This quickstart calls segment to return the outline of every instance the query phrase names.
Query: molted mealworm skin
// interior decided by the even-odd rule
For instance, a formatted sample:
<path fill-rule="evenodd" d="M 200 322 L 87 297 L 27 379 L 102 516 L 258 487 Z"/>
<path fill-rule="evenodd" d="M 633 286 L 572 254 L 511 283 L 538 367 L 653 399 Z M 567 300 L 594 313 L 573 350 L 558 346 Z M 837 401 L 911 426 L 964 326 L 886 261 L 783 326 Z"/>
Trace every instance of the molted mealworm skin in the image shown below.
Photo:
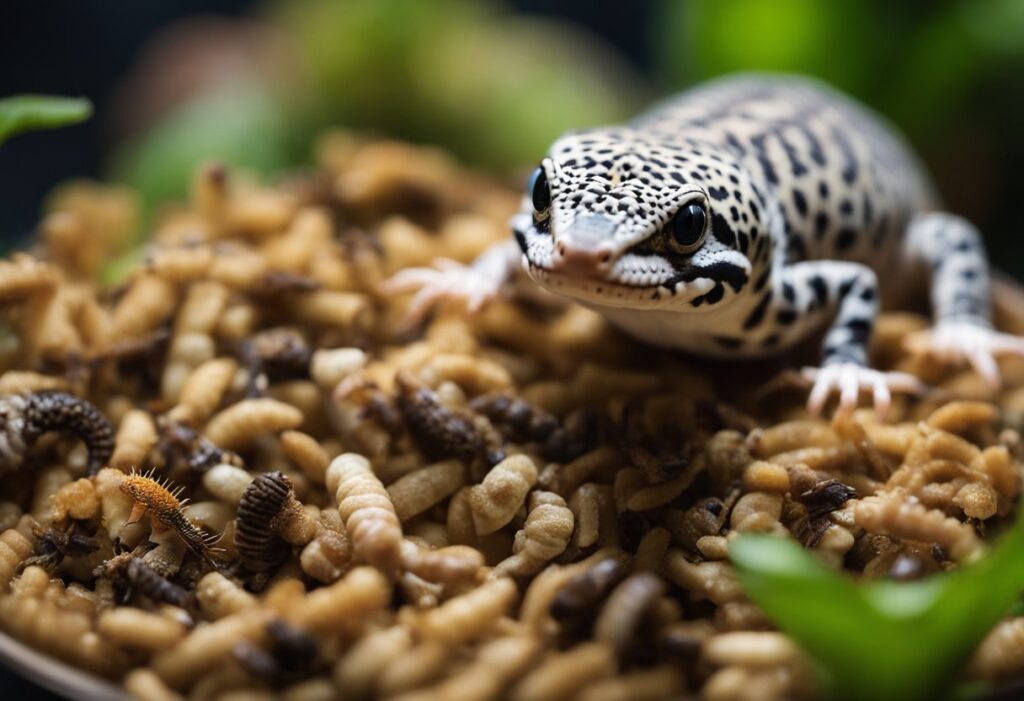
<path fill-rule="evenodd" d="M 213 544 L 216 540 L 216 536 L 206 534 L 191 523 L 181 510 L 182 505 L 176 494 L 152 478 L 137 474 L 123 476 L 119 485 L 120 490 L 130 496 L 136 504 L 133 515 L 139 517 L 148 510 L 156 520 L 168 528 L 173 529 L 197 555 L 212 563 L 215 551 Z"/>
<path fill-rule="evenodd" d="M 291 482 L 282 472 L 274 472 L 258 475 L 246 489 L 239 504 L 234 543 L 241 562 L 250 571 L 255 573 L 268 571 L 281 562 L 289 552 L 289 546 L 274 533 L 273 521 L 294 498 Z"/>
<path fill-rule="evenodd" d="M 85 443 L 89 456 L 87 465 L 89 475 L 95 474 L 110 458 L 114 443 L 113 427 L 94 405 L 71 394 L 55 391 L 45 391 L 27 395 L 14 395 L 0 398 L 0 465 L 12 468 L 20 464 L 27 450 L 42 434 L 52 431 L 70 433 L 81 439 Z"/>

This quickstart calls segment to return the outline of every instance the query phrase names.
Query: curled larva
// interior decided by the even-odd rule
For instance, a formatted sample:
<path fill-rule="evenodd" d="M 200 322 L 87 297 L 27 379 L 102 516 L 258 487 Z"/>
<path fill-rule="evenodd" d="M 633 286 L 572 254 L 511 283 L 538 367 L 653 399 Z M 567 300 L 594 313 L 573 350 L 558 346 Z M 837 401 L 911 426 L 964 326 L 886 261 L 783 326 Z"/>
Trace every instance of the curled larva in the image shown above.
<path fill-rule="evenodd" d="M 366 366 L 368 360 L 365 352 L 357 348 L 334 348 L 332 349 L 321 349 L 314 352 L 311 359 L 310 368 L 310 375 L 323 390 L 332 390 L 343 380 L 353 375 Z"/>
<path fill-rule="evenodd" d="M 25 394 L 51 390 L 66 391 L 68 383 L 65 379 L 30 371 L 8 370 L 0 374 L 0 395 Z"/>
<path fill-rule="evenodd" d="M 512 378 L 506 369 L 494 361 L 472 355 L 448 353 L 440 353 L 433 356 L 420 371 L 419 375 L 424 382 L 435 387 L 445 381 L 454 382 L 471 394 L 476 395 L 491 391 L 506 389 L 512 385 Z"/>
<path fill-rule="evenodd" d="M 330 463 L 330 456 L 317 440 L 308 434 L 294 430 L 283 431 L 279 438 L 279 441 L 282 451 L 287 458 L 297 465 L 310 480 L 321 486 L 325 481 L 327 469 Z"/>
<path fill-rule="evenodd" d="M 169 413 L 169 418 L 173 421 L 198 426 L 207 420 L 217 407 L 233 382 L 237 368 L 237 362 L 230 357 L 208 359 L 192 369 L 184 380 L 178 396 L 178 403 Z"/>
<path fill-rule="evenodd" d="M 87 466 L 89 474 L 95 474 L 109 459 L 113 449 L 114 433 L 110 422 L 89 402 L 64 392 L 45 391 L 27 395 L 12 395 L 0 398 L 0 465 L 10 468 L 16 467 L 20 464 L 28 449 L 42 434 L 52 431 L 72 433 L 85 443 L 89 455 Z"/>
<path fill-rule="evenodd" d="M 22 563 L 34 552 L 34 545 L 28 538 L 19 531 L 13 528 L 5 531 L 0 535 L 0 591 L 6 591 Z"/>
<path fill-rule="evenodd" d="M 304 573 L 321 582 L 328 583 L 336 581 L 352 567 L 352 547 L 351 542 L 346 532 L 326 528 L 304 547 L 300 555 L 300 565 Z"/>
<path fill-rule="evenodd" d="M 67 519 L 80 520 L 90 520 L 99 514 L 101 506 L 99 495 L 92 480 L 86 478 L 82 478 L 61 486 L 53 497 L 51 508 L 52 522 L 57 523 L 64 523 Z"/>
<path fill-rule="evenodd" d="M 565 652 L 552 652 L 531 670 L 513 689 L 509 698 L 513 701 L 536 701 L 542 699 L 569 699 L 584 686 L 614 675 L 617 667 L 614 651 L 607 644 L 596 642 L 588 642 L 576 646 Z"/>
<path fill-rule="evenodd" d="M 315 590 L 296 602 L 288 611 L 286 617 L 291 621 L 315 633 L 327 633 L 336 632 L 346 626 L 371 617 L 390 603 L 393 594 L 391 584 L 377 569 L 365 567 L 356 567 L 335 583 Z"/>
<path fill-rule="evenodd" d="M 317 290 L 300 295 L 297 295 L 292 309 L 298 319 L 303 322 L 315 325 L 345 329 L 353 326 L 365 328 L 372 320 L 373 310 L 370 304 L 370 299 L 366 294 L 328 290 Z"/>
<path fill-rule="evenodd" d="M 277 433 L 284 430 L 297 428 L 303 421 L 302 411 L 290 405 L 270 398 L 246 399 L 230 406 L 212 417 L 205 428 L 204 436 L 217 445 L 228 450 L 236 450 L 244 447 L 260 436 Z"/>
<path fill-rule="evenodd" d="M 453 545 L 435 549 L 425 548 L 407 540 L 403 542 L 402 558 L 404 567 L 423 579 L 432 582 L 448 583 L 473 580 L 484 565 L 483 554 L 477 549 L 463 545 Z"/>
<path fill-rule="evenodd" d="M 224 503 L 236 506 L 240 503 L 246 490 L 255 478 L 251 473 L 235 465 L 222 463 L 216 465 L 203 474 L 202 479 L 203 484 L 211 494 Z"/>
<path fill-rule="evenodd" d="M 920 503 L 909 499 L 903 494 L 897 492 L 859 499 L 854 508 L 854 516 L 857 525 L 872 533 L 878 533 L 898 538 L 939 544 L 946 549 L 954 560 L 963 561 L 978 552 L 981 542 L 972 526 L 947 516 L 941 511 L 928 509 Z"/>
<path fill-rule="evenodd" d="M 126 647 L 150 651 L 165 649 L 181 640 L 187 633 L 185 626 L 177 620 L 131 607 L 118 607 L 101 612 L 97 622 L 97 630 L 108 639 Z"/>
<path fill-rule="evenodd" d="M 195 594 L 200 608 L 205 616 L 212 620 L 218 619 L 254 608 L 257 604 L 256 598 L 233 581 L 218 572 L 210 572 L 202 577 L 196 585 Z"/>
<path fill-rule="evenodd" d="M 447 460 L 415 470 L 397 480 L 388 486 L 387 490 L 399 520 L 404 522 L 420 514 L 455 493 L 466 481 L 466 469 L 462 462 L 457 460 Z"/>
<path fill-rule="evenodd" d="M 439 607 L 425 612 L 415 621 L 415 628 L 425 639 L 436 639 L 455 645 L 480 637 L 493 627 L 500 617 L 512 607 L 518 595 L 515 583 L 508 577 L 499 577 L 488 582 L 461 595 L 449 599 Z"/>
<path fill-rule="evenodd" d="M 147 458 L 150 451 L 157 442 L 157 434 L 155 422 L 149 413 L 141 410 L 131 410 L 122 419 L 114 440 L 114 449 L 110 461 L 110 467 L 126 472 L 140 468 L 147 463 Z"/>
<path fill-rule="evenodd" d="M 177 303 L 177 291 L 174 284 L 155 274 L 141 274 L 136 276 L 131 285 L 114 310 L 111 322 L 110 339 L 138 338 L 152 331 L 171 316 Z"/>
<path fill-rule="evenodd" d="M 122 476 L 119 488 L 132 499 L 135 504 L 127 523 L 132 523 L 141 519 L 147 512 L 162 525 L 175 531 L 194 553 L 212 563 L 217 552 L 214 547 L 217 537 L 203 532 L 190 522 L 182 510 L 182 505 L 175 493 L 159 482 L 148 476 L 136 474 Z"/>
<path fill-rule="evenodd" d="M 507 457 L 492 468 L 485 477 L 482 483 L 471 488 L 469 499 L 475 530 L 478 535 L 486 535 L 494 532 L 508 524 L 523 505 L 527 495 L 538 479 L 538 471 L 532 459 L 522 454 Z"/>
<path fill-rule="evenodd" d="M 551 492 L 536 492 L 530 498 L 530 510 L 523 528 L 516 534 L 512 556 L 499 563 L 494 569 L 493 576 L 509 575 L 524 576 L 535 574 L 549 562 L 563 552 L 568 545 L 574 529 L 574 515 L 561 497 Z"/>
<path fill-rule="evenodd" d="M 345 453 L 334 459 L 329 466 L 327 474 L 327 485 L 329 492 L 334 493 L 342 519 L 352 541 L 354 553 L 358 559 L 374 565 L 387 572 L 392 572 L 398 567 L 401 557 L 402 527 L 389 494 L 375 474 L 366 458 L 354 453 Z"/>
<path fill-rule="evenodd" d="M 55 269 L 47 263 L 38 260 L 26 254 L 17 254 L 8 259 L 0 260 L 0 301 L 7 302 L 17 300 L 38 292 L 52 290 L 59 281 L 59 277 Z"/>

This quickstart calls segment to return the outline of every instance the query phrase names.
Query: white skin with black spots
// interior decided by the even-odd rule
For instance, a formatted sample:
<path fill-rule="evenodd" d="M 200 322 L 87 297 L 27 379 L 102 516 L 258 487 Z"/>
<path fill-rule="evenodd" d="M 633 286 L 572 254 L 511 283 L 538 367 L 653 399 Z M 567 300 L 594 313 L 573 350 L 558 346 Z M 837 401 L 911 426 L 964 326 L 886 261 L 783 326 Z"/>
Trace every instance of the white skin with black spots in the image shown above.
<path fill-rule="evenodd" d="M 825 327 L 821 367 L 803 370 L 813 384 L 808 405 L 819 413 L 831 394 L 839 394 L 839 411 L 851 411 L 865 391 L 881 415 L 889 408 L 892 392 L 919 392 L 922 384 L 912 376 L 869 369 L 866 348 L 879 307 L 899 303 L 930 282 L 935 325 L 930 333 L 912 340 L 918 348 L 952 362 L 969 362 L 993 386 L 1000 382 L 995 356 L 1024 353 L 1024 340 L 992 329 L 989 270 L 980 234 L 968 221 L 941 211 L 925 172 L 897 132 L 882 119 L 846 97 L 812 80 L 795 77 L 753 75 L 723 78 L 682 94 L 626 125 L 571 133 L 555 141 L 529 183 L 522 211 L 511 220 L 515 242 L 494 247 L 470 267 L 447 261 L 437 267 L 404 270 L 386 284 L 391 291 L 418 289 L 410 313 L 419 317 L 441 298 L 464 298 L 474 310 L 497 293 L 518 264 L 542 287 L 594 309 L 628 333 L 647 342 L 714 358 L 746 358 L 777 354 Z"/>

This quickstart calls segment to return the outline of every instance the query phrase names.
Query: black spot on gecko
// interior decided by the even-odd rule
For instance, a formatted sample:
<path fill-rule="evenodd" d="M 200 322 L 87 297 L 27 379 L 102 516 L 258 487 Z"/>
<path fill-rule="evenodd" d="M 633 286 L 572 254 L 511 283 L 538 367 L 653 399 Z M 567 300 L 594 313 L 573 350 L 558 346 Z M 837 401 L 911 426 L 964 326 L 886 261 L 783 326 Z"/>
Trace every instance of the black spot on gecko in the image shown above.
<path fill-rule="evenodd" d="M 874 301 L 875 297 L 875 291 L 873 287 L 868 287 L 863 290 L 860 295 L 860 299 L 866 302 L 870 302 Z"/>
<path fill-rule="evenodd" d="M 792 193 L 795 207 L 799 214 L 803 217 L 807 216 L 808 208 L 807 201 L 802 191 L 798 189 L 794 189 Z"/>
<path fill-rule="evenodd" d="M 768 281 L 771 273 L 771 269 L 769 268 L 762 272 L 755 282 L 754 289 L 756 292 L 760 292 L 764 288 Z"/>
<path fill-rule="evenodd" d="M 743 327 L 744 331 L 749 331 L 759 325 L 764 318 L 767 308 L 771 301 L 773 292 L 769 290 L 758 304 L 752 311 L 744 322 Z"/>
<path fill-rule="evenodd" d="M 836 247 L 838 251 L 845 251 L 851 248 L 856 242 L 856 233 L 854 230 L 847 228 L 843 228 L 838 233 L 836 240 Z"/>
<path fill-rule="evenodd" d="M 793 286 L 788 282 L 784 282 L 782 288 L 783 297 L 787 302 L 792 303 L 795 301 L 795 290 Z"/>
<path fill-rule="evenodd" d="M 774 333 L 764 339 L 762 343 L 762 348 L 773 348 L 777 346 L 780 340 L 780 334 Z"/>
<path fill-rule="evenodd" d="M 723 187 L 716 187 L 712 186 L 708 188 L 708 192 L 711 197 L 716 200 L 725 200 L 728 196 L 728 190 Z"/>
<path fill-rule="evenodd" d="M 824 236 L 828 227 L 829 222 L 829 218 L 825 212 L 819 212 L 815 215 L 814 222 L 814 235 L 817 240 L 821 240 Z"/>
<path fill-rule="evenodd" d="M 716 213 L 712 215 L 712 230 L 716 238 L 725 245 L 731 248 L 736 248 L 736 239 L 735 232 L 725 218 L 719 214 Z"/>
<path fill-rule="evenodd" d="M 808 283 L 814 292 L 818 306 L 823 306 L 828 298 L 828 287 L 826 282 L 821 276 L 814 276 L 809 279 Z"/>
<path fill-rule="evenodd" d="M 732 350 L 740 348 L 743 344 L 742 339 L 724 336 L 713 336 L 715 342 L 724 348 Z"/>
<path fill-rule="evenodd" d="M 716 283 L 715 287 L 705 295 L 709 304 L 716 304 L 724 297 L 724 286 L 720 283 Z"/>
<path fill-rule="evenodd" d="M 782 325 L 790 325 L 797 319 L 797 314 L 795 310 L 789 309 L 783 309 L 778 312 L 776 316 L 777 322 Z"/>

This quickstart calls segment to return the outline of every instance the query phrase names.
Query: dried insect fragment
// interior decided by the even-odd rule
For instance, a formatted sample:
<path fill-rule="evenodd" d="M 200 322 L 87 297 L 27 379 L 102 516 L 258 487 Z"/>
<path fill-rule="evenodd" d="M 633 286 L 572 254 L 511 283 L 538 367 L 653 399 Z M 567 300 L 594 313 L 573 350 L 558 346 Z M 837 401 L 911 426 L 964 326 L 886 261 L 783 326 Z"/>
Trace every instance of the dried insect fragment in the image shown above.
<path fill-rule="evenodd" d="M 579 617 L 592 612 L 601 601 L 628 573 L 628 568 L 624 562 L 618 559 L 610 558 L 599 562 L 588 569 L 572 577 L 559 591 L 552 602 L 550 610 L 552 617 L 558 620 L 566 620 Z"/>
<path fill-rule="evenodd" d="M 53 391 L 45 391 L 27 395 L 12 395 L 0 398 L 0 467 L 13 468 L 20 464 L 29 448 L 42 434 L 52 431 L 72 433 L 85 443 L 89 455 L 87 466 L 90 475 L 95 474 L 109 459 L 113 450 L 114 440 L 114 428 L 93 404 L 65 392 Z"/>
<path fill-rule="evenodd" d="M 258 475 L 245 489 L 238 507 L 234 544 L 242 564 L 251 572 L 266 572 L 279 564 L 290 552 L 289 545 L 275 533 L 275 522 L 287 507 L 302 506 L 296 504 L 293 487 L 287 477 L 281 471 Z"/>
<path fill-rule="evenodd" d="M 82 533 L 78 533 L 74 524 L 66 530 L 52 527 L 44 528 L 36 524 L 32 524 L 32 532 L 37 541 L 36 554 L 22 562 L 23 567 L 34 565 L 39 566 L 50 572 L 54 571 L 66 557 L 77 557 L 87 555 L 97 550 L 100 546 L 95 539 Z"/>
<path fill-rule="evenodd" d="M 219 537 L 205 533 L 191 523 L 182 511 L 183 504 L 178 498 L 181 488 L 177 489 L 173 492 L 150 476 L 138 474 L 130 474 L 122 477 L 119 486 L 120 490 L 133 499 L 134 505 L 127 523 L 136 523 L 148 512 L 161 524 L 167 528 L 174 530 L 194 553 L 213 565 L 219 553 L 214 546 Z"/>
<path fill-rule="evenodd" d="M 595 622 L 594 635 L 596 640 L 607 643 L 612 646 L 621 658 L 627 655 L 634 640 L 644 614 L 667 589 L 667 583 L 658 576 L 645 572 L 632 575 L 624 580 L 612 591 Z"/>
<path fill-rule="evenodd" d="M 261 396 L 268 383 L 284 379 L 303 378 L 309 375 L 312 352 L 305 338 L 295 328 L 281 327 L 261 331 L 247 338 L 242 344 L 242 354 L 243 362 L 249 373 L 247 396 L 252 397 Z"/>
<path fill-rule="evenodd" d="M 559 422 L 555 416 L 533 405 L 524 398 L 501 392 L 476 396 L 470 403 L 470 408 L 488 417 L 501 432 L 513 440 L 521 442 L 531 442 L 544 443 L 559 427 Z"/>
<path fill-rule="evenodd" d="M 124 590 L 124 600 L 130 599 L 133 594 L 140 594 L 154 601 L 165 603 L 190 611 L 194 610 L 196 606 L 195 597 L 180 586 L 169 581 L 144 561 L 132 553 L 123 553 L 107 560 L 94 571 L 94 577 L 108 577 Z"/>
<path fill-rule="evenodd" d="M 317 643 L 315 638 L 305 631 L 282 620 L 276 618 L 269 621 L 266 626 L 267 648 L 257 645 L 249 641 L 241 641 L 232 651 L 233 656 L 246 671 L 276 687 L 295 682 L 308 676 L 314 668 L 317 660 Z"/>
<path fill-rule="evenodd" d="M 410 373 L 403 371 L 396 374 L 397 402 L 411 435 L 429 457 L 439 459 L 454 457 L 472 462 L 479 457 L 484 457 L 487 450 L 484 440 L 471 418 L 445 407 L 435 393 L 425 386 Z M 494 454 L 485 456 L 491 465 L 501 458 Z"/>

